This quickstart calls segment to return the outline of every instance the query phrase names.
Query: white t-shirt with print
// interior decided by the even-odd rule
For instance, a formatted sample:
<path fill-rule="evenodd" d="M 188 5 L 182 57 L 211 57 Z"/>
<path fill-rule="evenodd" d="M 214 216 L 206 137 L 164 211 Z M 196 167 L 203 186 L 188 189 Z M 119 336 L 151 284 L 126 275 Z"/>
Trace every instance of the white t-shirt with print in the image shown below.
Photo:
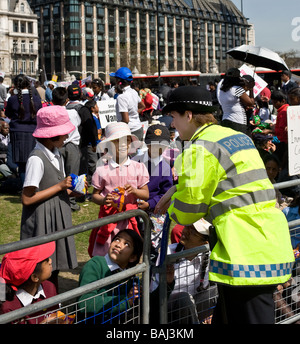
<path fill-rule="evenodd" d="M 129 86 L 128 86 L 124 88 L 123 93 L 118 95 L 116 103 L 116 108 L 117 120 L 118 122 L 122 121 L 121 111 L 122 112 L 128 112 L 129 118 L 129 122 L 128 124 L 131 131 L 132 132 L 136 131 L 142 127 L 139 117 L 138 109 L 138 105 L 141 101 L 141 99 L 136 91 Z"/>
<path fill-rule="evenodd" d="M 245 89 L 239 86 L 234 86 L 230 88 L 227 92 L 221 91 L 221 87 L 223 83 L 223 79 L 218 85 L 217 90 L 217 94 L 218 100 L 221 106 L 223 111 L 223 115 L 222 120 L 229 120 L 233 122 L 246 125 L 247 121 L 246 113 L 244 108 L 240 101 L 240 97 L 245 93 Z"/>

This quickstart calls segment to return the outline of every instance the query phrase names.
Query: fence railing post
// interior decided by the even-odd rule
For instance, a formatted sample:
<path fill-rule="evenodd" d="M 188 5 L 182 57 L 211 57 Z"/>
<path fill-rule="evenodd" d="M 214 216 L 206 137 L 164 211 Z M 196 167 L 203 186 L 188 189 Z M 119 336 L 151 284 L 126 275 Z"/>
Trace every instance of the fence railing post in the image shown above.
<path fill-rule="evenodd" d="M 150 219 L 146 212 L 139 209 L 129 210 L 129 211 L 109 216 L 82 224 L 50 234 L 26 239 L 10 243 L 0 245 L 0 254 L 4 254 L 10 252 L 58 240 L 66 237 L 84 232 L 88 230 L 108 224 L 113 223 L 136 216 L 140 216 L 143 220 L 144 224 L 144 236 L 143 259 L 143 263 L 135 269 L 143 273 L 143 313 L 143 323 L 149 324 L 150 300 L 149 292 L 150 280 L 150 252 L 151 244 Z M 0 323 L 6 323 L 5 320 L 10 321 L 18 319 L 22 316 L 33 313 L 37 311 L 51 306 L 79 295 L 84 289 L 86 293 L 87 285 L 55 296 L 49 299 L 44 300 L 34 304 L 0 316 Z M 101 280 L 93 284 L 94 288 L 99 284 L 102 285 Z M 126 271 L 120 273 L 126 275 Z M 133 267 L 131 271 L 135 271 Z"/>

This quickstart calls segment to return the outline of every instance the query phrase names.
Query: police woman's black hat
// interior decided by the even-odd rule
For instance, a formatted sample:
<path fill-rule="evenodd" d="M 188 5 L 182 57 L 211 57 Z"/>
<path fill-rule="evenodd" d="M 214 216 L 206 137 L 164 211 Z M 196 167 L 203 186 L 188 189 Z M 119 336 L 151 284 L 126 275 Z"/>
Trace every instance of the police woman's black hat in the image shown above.
<path fill-rule="evenodd" d="M 169 103 L 163 107 L 162 111 L 164 114 L 172 111 L 183 112 L 187 110 L 191 111 L 195 113 L 210 113 L 215 111 L 219 108 L 215 106 L 214 107 L 212 102 L 211 93 L 206 89 L 200 86 L 180 86 L 172 92 L 169 98 Z"/>

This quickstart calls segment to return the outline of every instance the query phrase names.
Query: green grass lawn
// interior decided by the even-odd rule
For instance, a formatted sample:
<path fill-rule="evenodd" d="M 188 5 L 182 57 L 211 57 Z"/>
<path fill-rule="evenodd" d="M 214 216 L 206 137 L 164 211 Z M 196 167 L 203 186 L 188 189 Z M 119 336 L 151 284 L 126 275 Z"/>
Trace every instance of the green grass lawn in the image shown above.
<path fill-rule="evenodd" d="M 20 195 L 0 194 L 0 207 L 1 211 L 0 220 L 0 244 L 11 243 L 9 242 L 19 241 L 20 237 L 20 227 L 22 210 L 21 197 Z M 79 204 L 81 208 L 78 212 L 72 212 L 72 219 L 73 225 L 77 225 L 83 223 L 95 220 L 98 218 L 99 206 L 90 201 L 86 201 Z M 88 256 L 87 250 L 89 237 L 91 230 L 75 235 L 75 241 L 78 258 L 87 258 Z"/>
<path fill-rule="evenodd" d="M 20 194 L 15 195 L 7 194 L 0 194 L 0 244 L 4 244 L 20 240 L 20 228 L 22 209 L 21 198 Z M 99 206 L 91 201 L 86 201 L 79 204 L 81 208 L 80 210 L 72 213 L 72 219 L 73 225 L 77 225 L 95 220 L 98 218 Z M 88 250 L 88 243 L 91 230 L 89 230 L 75 235 L 75 240 L 77 255 L 79 261 L 85 261 L 89 259 Z M 172 223 L 170 230 L 174 227 L 175 223 Z M 92 193 L 92 188 L 90 187 L 88 192 Z M 1 254 L 0 259 L 2 259 Z"/>

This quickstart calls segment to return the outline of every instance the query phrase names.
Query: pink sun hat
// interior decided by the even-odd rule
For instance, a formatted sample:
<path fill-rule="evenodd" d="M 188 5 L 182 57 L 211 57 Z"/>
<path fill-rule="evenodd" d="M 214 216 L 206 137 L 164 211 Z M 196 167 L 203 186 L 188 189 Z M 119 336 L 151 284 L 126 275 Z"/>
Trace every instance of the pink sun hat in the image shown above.
<path fill-rule="evenodd" d="M 40 109 L 37 113 L 37 125 L 35 130 L 32 135 L 37 138 L 50 138 L 54 137 L 68 134 L 74 130 L 75 126 L 71 122 L 67 111 L 64 107 L 56 105 L 48 106 Z"/>

